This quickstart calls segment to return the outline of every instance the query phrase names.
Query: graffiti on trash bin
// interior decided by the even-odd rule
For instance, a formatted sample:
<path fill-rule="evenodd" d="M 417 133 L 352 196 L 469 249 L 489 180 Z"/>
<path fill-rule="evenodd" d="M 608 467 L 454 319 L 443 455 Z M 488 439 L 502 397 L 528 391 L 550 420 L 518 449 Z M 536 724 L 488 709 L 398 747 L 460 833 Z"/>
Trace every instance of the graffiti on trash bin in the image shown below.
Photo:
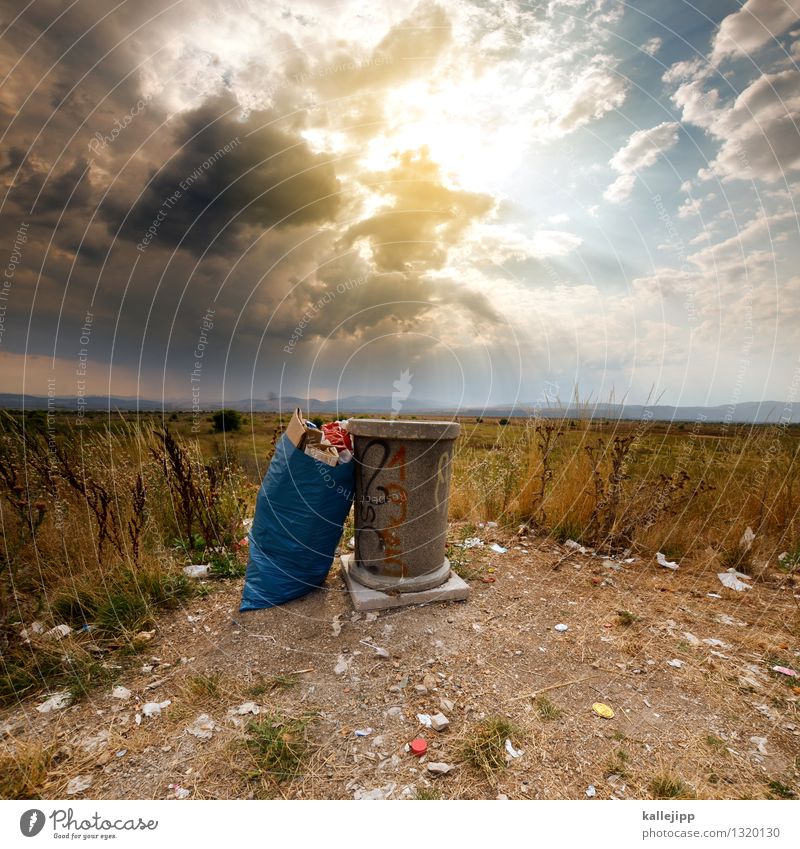
<path fill-rule="evenodd" d="M 408 495 L 405 487 L 406 469 L 406 447 L 402 444 L 392 456 L 389 443 L 382 439 L 373 439 L 366 445 L 361 457 L 363 467 L 374 469 L 362 491 L 358 506 L 361 521 L 357 549 L 364 566 L 372 571 L 377 571 L 378 567 L 373 561 L 378 558 L 363 557 L 364 550 L 371 548 L 362 544 L 374 533 L 381 556 L 381 571 L 389 577 L 406 577 L 406 566 L 402 557 L 402 540 L 398 529 L 407 519 Z M 376 480 L 384 470 L 396 469 L 397 480 L 376 484 Z M 372 448 L 378 460 L 375 465 L 368 464 L 365 459 Z M 386 509 L 391 511 L 387 516 Z"/>

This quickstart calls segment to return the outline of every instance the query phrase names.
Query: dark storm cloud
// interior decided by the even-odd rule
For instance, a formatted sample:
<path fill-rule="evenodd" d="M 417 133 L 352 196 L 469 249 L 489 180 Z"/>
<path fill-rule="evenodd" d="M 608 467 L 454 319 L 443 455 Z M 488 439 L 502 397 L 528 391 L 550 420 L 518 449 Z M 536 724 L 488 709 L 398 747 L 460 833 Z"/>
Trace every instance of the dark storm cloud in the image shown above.
<path fill-rule="evenodd" d="M 172 248 L 179 245 L 198 254 L 205 250 L 224 254 L 240 250 L 238 237 L 246 226 L 263 230 L 274 227 L 278 229 L 310 223 L 332 222 L 340 205 L 340 187 L 333 165 L 326 157 L 314 154 L 300 136 L 278 125 L 278 116 L 268 111 L 255 111 L 243 119 L 234 96 L 224 95 L 212 99 L 182 117 L 176 132 L 176 153 L 159 169 L 153 171 L 147 189 L 129 212 L 118 204 L 109 205 L 107 216 L 110 231 L 140 246 L 151 226 L 158 230 L 147 243 Z"/>

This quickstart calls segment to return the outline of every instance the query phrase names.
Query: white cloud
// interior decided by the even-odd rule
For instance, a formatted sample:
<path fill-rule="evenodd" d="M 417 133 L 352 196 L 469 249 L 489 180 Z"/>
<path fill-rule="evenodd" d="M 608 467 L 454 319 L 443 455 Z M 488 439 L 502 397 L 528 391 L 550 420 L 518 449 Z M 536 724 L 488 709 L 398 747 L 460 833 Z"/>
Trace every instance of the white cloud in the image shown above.
<path fill-rule="evenodd" d="M 623 77 L 606 68 L 594 66 L 579 76 L 570 89 L 563 96 L 559 95 L 558 112 L 556 122 L 557 127 L 565 133 L 571 132 L 610 111 L 621 106 L 626 97 L 626 84 Z"/>
<path fill-rule="evenodd" d="M 761 47 L 795 23 L 800 17 L 800 0 L 747 0 L 740 10 L 723 19 L 713 43 L 711 58 L 712 62 L 717 63 L 723 58 L 749 54 Z"/>
<path fill-rule="evenodd" d="M 657 53 L 663 43 L 661 37 L 652 37 L 642 45 L 641 50 L 647 54 L 652 56 Z"/>
<path fill-rule="evenodd" d="M 628 141 L 612 158 L 610 162 L 611 166 L 620 173 L 629 173 L 654 164 L 661 153 L 673 147 L 678 139 L 679 124 L 672 122 L 664 122 L 654 127 L 634 132 L 630 137 Z"/>
<path fill-rule="evenodd" d="M 635 174 L 623 174 L 614 181 L 605 191 L 603 195 L 603 198 L 613 203 L 621 203 L 629 198 L 635 184 L 636 178 Z"/>
<path fill-rule="evenodd" d="M 548 223 L 555 225 L 566 223 L 570 221 L 570 216 L 565 213 L 559 213 L 548 217 Z"/>
<path fill-rule="evenodd" d="M 656 162 L 660 154 L 670 149 L 677 143 L 679 126 L 676 122 L 665 122 L 651 128 L 634 132 L 623 147 L 618 150 L 610 161 L 610 165 L 621 175 L 604 191 L 604 198 L 614 203 L 620 203 L 629 197 L 635 184 L 636 172 L 652 165 Z"/>
<path fill-rule="evenodd" d="M 673 101 L 682 108 L 682 119 L 706 130 L 721 143 L 718 153 L 707 169 L 698 173 L 702 180 L 715 175 L 724 180 L 760 178 L 769 181 L 785 179 L 786 173 L 800 168 L 800 72 L 793 69 L 773 74 L 763 74 L 754 81 L 729 105 L 721 106 L 717 90 L 704 91 L 700 80 L 684 84 L 673 94 Z"/>

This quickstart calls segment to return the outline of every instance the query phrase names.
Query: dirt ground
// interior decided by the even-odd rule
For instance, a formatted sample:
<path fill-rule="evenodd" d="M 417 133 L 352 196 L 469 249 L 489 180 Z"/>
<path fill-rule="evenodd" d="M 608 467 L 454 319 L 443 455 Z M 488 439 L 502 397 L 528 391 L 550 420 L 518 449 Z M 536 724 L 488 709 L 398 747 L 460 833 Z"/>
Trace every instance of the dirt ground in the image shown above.
<path fill-rule="evenodd" d="M 141 655 L 120 659 L 115 683 L 132 691 L 127 699 L 113 698 L 108 687 L 65 709 L 43 714 L 34 709 L 46 696 L 0 715 L 0 748 L 19 753 L 32 743 L 58 747 L 43 795 L 95 798 L 363 798 L 588 798 L 651 798 L 664 786 L 702 798 L 778 798 L 800 789 L 800 680 L 772 671 L 773 664 L 800 668 L 798 617 L 800 590 L 788 575 L 767 571 L 744 593 L 723 588 L 712 564 L 667 570 L 648 557 L 625 563 L 570 550 L 548 539 L 481 528 L 483 546 L 467 550 L 471 593 L 469 601 L 404 608 L 375 614 L 354 613 L 336 564 L 323 589 L 282 607 L 248 614 L 236 613 L 242 582 L 234 581 L 164 617 Z M 248 722 L 274 712 L 305 720 L 309 746 L 299 775 L 281 782 L 260 771 L 246 743 Z M 500 715 L 520 728 L 511 745 L 523 753 L 488 777 L 463 759 L 463 749 L 483 718 Z M 451 723 L 441 733 L 422 726 L 416 717 L 444 709 Z M 404 749 L 418 735 L 428 740 L 428 755 L 421 760 Z M 434 777 L 426 771 L 429 760 L 454 766 L 448 774 Z M 143 703 L 168 701 L 157 717 L 141 716 Z M 209 718 L 203 739 L 187 731 L 202 713 Z M 596 701 L 612 707 L 615 717 L 603 719 L 591 710 Z M 488 548 L 495 540 L 510 549 L 501 555 Z M 382 659 L 372 646 L 385 648 L 392 656 Z"/>

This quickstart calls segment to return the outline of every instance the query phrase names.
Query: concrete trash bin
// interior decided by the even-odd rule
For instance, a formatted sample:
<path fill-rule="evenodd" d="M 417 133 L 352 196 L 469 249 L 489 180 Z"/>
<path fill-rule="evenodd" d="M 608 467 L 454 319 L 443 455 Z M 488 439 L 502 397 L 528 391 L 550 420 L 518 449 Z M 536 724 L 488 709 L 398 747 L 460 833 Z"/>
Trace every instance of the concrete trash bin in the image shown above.
<path fill-rule="evenodd" d="M 362 585 L 384 592 L 415 592 L 434 588 L 448 580 L 451 566 L 445 556 L 448 507 L 454 443 L 461 426 L 454 422 L 409 421 L 369 419 L 350 419 L 347 429 L 353 438 L 355 462 L 355 557 L 349 574 Z"/>

